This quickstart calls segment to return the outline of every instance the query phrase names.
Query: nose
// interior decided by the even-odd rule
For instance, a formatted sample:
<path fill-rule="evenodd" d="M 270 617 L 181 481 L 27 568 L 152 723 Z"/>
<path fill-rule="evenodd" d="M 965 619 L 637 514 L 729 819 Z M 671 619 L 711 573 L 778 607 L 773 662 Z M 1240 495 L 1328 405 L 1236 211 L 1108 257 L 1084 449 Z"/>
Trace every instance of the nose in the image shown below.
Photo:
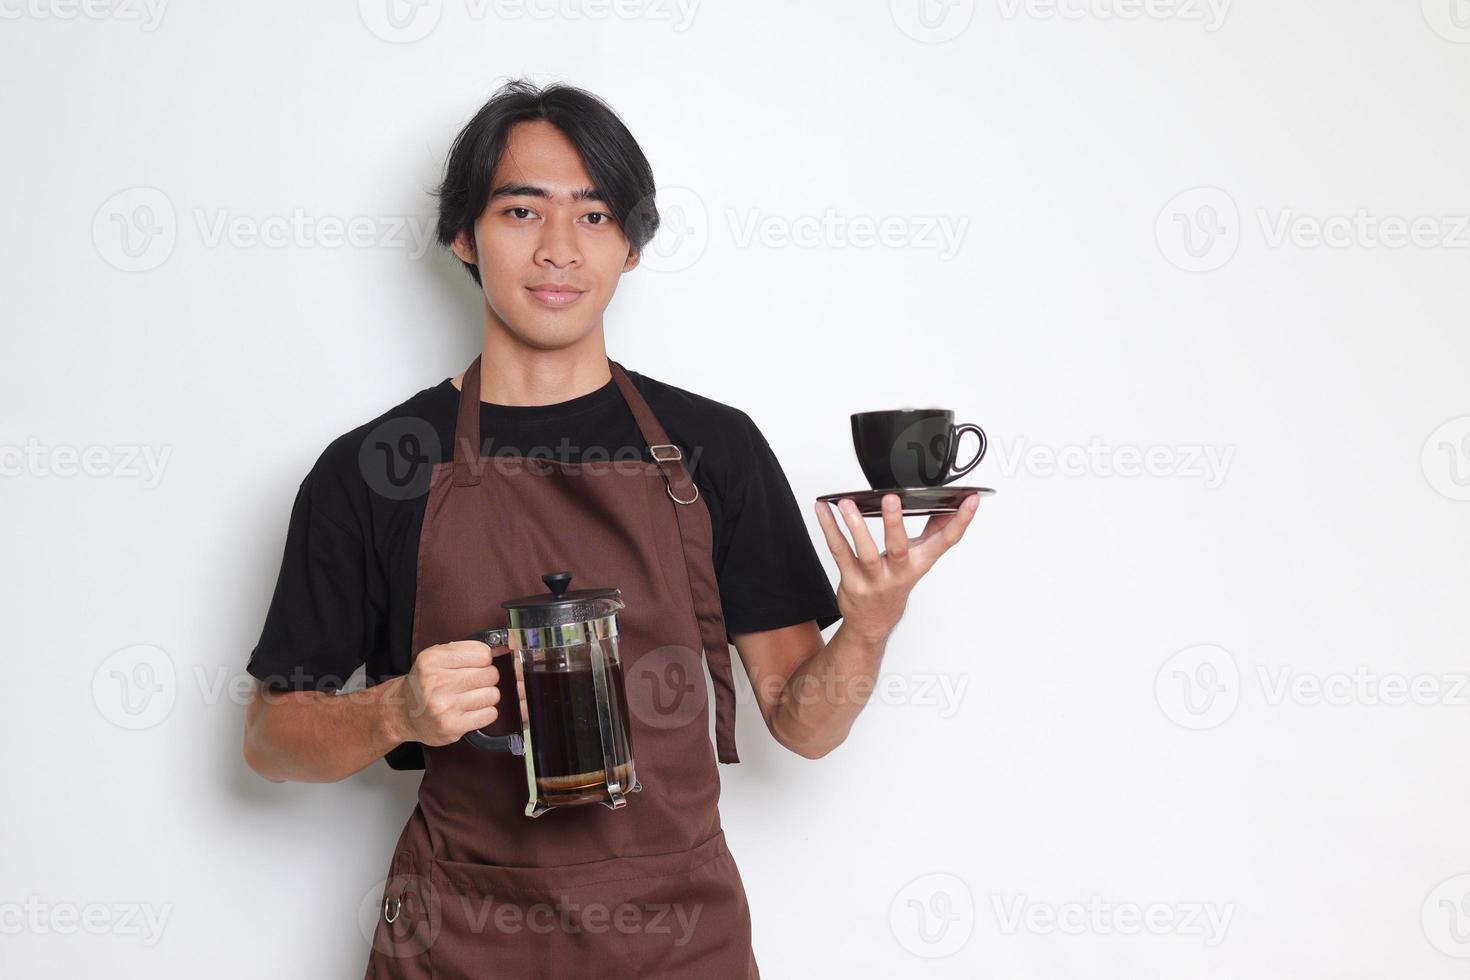
<path fill-rule="evenodd" d="M 548 265 L 555 268 L 563 269 L 579 263 L 580 255 L 575 233 L 575 218 L 570 215 L 554 214 L 542 224 L 542 231 L 534 259 L 537 265 Z"/>

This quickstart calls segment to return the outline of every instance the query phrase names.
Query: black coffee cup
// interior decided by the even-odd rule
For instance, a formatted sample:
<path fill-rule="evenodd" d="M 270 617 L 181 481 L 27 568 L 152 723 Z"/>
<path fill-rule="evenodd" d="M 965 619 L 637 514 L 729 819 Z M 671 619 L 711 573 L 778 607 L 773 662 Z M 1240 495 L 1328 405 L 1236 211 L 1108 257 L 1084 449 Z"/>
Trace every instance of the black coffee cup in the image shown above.
<path fill-rule="evenodd" d="M 944 486 L 967 474 L 982 460 L 987 449 L 987 438 L 981 427 L 968 423 L 954 424 L 954 412 L 944 409 L 902 409 L 856 413 L 851 415 L 853 441 L 859 464 L 872 489 L 897 489 Z M 955 469 L 960 440 L 964 432 L 973 432 L 979 440 L 978 449 L 973 459 L 961 468 Z"/>

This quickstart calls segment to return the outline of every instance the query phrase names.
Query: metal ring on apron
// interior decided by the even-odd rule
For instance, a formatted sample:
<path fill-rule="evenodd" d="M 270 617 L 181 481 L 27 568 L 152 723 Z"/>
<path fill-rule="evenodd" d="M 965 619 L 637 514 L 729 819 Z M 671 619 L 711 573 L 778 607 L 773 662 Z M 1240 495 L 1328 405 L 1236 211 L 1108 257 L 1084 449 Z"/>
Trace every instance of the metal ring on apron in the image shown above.
<path fill-rule="evenodd" d="M 389 914 L 388 909 L 389 897 L 385 895 L 384 902 L 384 915 L 385 921 L 391 924 L 398 918 L 401 910 L 402 902 L 401 896 L 392 896 L 393 908 L 391 915 Z"/>
<path fill-rule="evenodd" d="M 697 485 L 694 485 L 694 495 L 688 500 L 682 500 L 673 494 L 672 487 L 666 484 L 666 488 L 671 498 L 677 503 L 683 505 L 693 504 L 699 497 L 699 489 Z"/>
<path fill-rule="evenodd" d="M 676 444 L 666 443 L 650 445 L 650 454 L 655 462 L 659 463 L 682 460 L 682 452 Z M 672 499 L 677 503 L 683 505 L 693 504 L 699 497 L 699 489 L 696 483 L 694 487 L 694 495 L 688 500 L 681 500 L 673 493 L 671 484 L 666 482 L 666 489 Z M 672 450 L 672 454 L 666 454 L 660 455 L 660 450 Z"/>

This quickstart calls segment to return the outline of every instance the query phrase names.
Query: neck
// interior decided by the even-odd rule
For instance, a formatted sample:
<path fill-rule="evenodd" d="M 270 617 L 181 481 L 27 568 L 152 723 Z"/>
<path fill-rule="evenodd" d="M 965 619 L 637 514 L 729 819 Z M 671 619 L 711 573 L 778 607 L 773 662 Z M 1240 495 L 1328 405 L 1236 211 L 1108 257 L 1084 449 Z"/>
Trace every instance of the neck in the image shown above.
<path fill-rule="evenodd" d="M 566 347 L 547 349 L 532 347 L 506 332 L 487 327 L 481 353 L 480 384 L 480 401 L 509 406 L 533 406 L 559 403 L 587 394 L 606 385 L 611 378 L 601 325 L 578 341 Z M 462 388 L 463 373 L 452 379 L 456 388 Z"/>

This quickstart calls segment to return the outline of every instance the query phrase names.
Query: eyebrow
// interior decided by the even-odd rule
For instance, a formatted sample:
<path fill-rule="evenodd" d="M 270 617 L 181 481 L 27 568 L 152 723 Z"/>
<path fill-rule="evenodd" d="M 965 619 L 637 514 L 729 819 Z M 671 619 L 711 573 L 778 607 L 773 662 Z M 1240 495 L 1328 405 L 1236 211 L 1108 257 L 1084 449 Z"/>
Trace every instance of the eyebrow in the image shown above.
<path fill-rule="evenodd" d="M 541 198 L 550 198 L 554 196 L 546 189 L 535 185 L 507 183 L 494 188 L 488 200 L 506 196 L 525 196 Z M 596 201 L 606 203 L 606 199 L 600 190 L 592 187 L 584 187 L 571 192 L 571 201 Z"/>

